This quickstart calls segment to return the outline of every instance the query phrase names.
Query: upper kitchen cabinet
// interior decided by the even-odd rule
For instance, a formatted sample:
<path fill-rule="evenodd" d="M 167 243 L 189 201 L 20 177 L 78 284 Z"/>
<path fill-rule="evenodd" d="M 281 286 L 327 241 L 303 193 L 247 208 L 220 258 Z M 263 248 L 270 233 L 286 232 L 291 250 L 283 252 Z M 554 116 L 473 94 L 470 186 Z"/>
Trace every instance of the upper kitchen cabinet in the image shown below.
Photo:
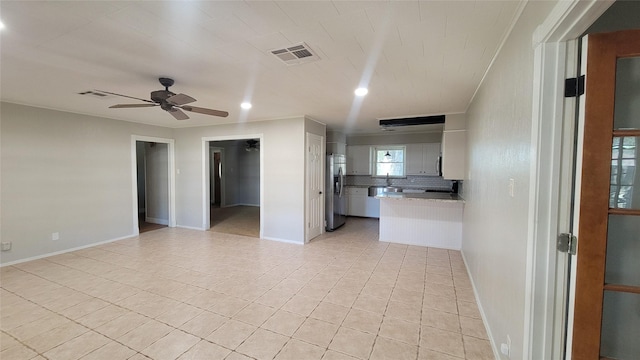
<path fill-rule="evenodd" d="M 406 144 L 406 175 L 437 176 L 439 175 L 438 168 L 438 162 L 440 154 L 441 144 L 439 143 L 425 143 L 421 144 Z"/>
<path fill-rule="evenodd" d="M 371 153 L 370 146 L 366 145 L 352 145 L 348 146 L 346 151 L 347 155 L 347 175 L 371 175 Z"/>
<path fill-rule="evenodd" d="M 444 179 L 453 180 L 463 180 L 465 175 L 466 159 L 466 133 L 465 126 L 466 124 L 464 115 L 459 115 L 447 116 L 445 127 L 443 134 L 442 149 L 442 175 Z"/>

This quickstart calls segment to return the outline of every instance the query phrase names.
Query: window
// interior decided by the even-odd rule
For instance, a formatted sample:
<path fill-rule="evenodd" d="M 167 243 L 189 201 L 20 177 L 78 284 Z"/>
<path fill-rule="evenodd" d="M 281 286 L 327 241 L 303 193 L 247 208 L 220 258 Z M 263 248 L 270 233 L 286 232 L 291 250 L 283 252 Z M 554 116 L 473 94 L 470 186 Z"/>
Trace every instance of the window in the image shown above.
<path fill-rule="evenodd" d="M 632 203 L 634 187 L 634 182 L 636 178 L 636 161 L 637 145 L 636 143 L 637 137 L 627 136 L 613 138 L 612 154 L 611 175 L 610 200 L 609 206 L 612 208 L 632 208 Z"/>
<path fill-rule="evenodd" d="M 405 177 L 405 152 L 406 148 L 403 146 L 386 146 L 384 147 L 378 147 L 374 148 L 374 154 L 375 164 L 373 176 L 380 177 Z"/>

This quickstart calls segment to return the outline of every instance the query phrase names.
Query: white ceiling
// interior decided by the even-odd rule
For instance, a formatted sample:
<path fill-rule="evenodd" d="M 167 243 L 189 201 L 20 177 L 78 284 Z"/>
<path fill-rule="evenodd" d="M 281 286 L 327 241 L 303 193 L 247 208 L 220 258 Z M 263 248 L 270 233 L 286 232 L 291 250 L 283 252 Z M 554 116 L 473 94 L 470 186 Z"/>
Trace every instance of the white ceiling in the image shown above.
<path fill-rule="evenodd" d="M 0 1 L 0 18 L 6 27 L 0 34 L 1 99 L 5 101 L 168 127 L 181 127 L 252 121 L 307 115 L 326 124 L 331 129 L 354 133 L 379 133 L 378 119 L 464 112 L 516 15 L 522 1 L 139 1 L 4 1 Z M 190 120 L 178 121 L 158 108 L 109 109 L 109 105 L 137 102 L 123 97 L 96 98 L 76 94 L 83 91 L 97 89 L 148 99 L 150 91 L 162 88 L 157 79 L 160 75 L 175 78 L 174 92 L 187 94 L 199 100 L 192 105 L 229 111 L 230 116 L 224 119 L 189 112 Z M 305 41 L 320 57 L 320 61 L 288 67 L 268 51 Z M 360 84 L 369 87 L 369 95 L 356 100 L 353 92 Z M 241 110 L 239 104 L 247 99 L 254 105 L 249 111 Z"/>

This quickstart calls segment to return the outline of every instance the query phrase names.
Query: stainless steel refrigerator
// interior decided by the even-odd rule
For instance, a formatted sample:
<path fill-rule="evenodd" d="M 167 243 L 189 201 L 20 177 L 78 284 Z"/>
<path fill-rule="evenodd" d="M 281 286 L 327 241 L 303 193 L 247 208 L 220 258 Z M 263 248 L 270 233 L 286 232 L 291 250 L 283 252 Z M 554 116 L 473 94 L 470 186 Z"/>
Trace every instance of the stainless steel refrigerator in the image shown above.
<path fill-rule="evenodd" d="M 332 154 L 327 156 L 326 186 L 325 206 L 326 230 L 332 231 L 343 225 L 346 219 L 346 197 L 344 192 L 346 167 L 346 155 Z"/>

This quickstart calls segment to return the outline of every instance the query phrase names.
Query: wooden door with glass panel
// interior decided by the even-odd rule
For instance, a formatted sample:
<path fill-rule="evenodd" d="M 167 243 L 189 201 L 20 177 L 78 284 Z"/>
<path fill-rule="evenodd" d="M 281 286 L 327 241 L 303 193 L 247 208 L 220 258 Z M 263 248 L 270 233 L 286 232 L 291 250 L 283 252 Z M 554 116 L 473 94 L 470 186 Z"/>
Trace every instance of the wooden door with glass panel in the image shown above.
<path fill-rule="evenodd" d="M 588 43 L 584 137 L 579 232 L 577 260 L 575 313 L 573 333 L 572 359 L 640 359 L 640 172 L 638 168 L 640 157 L 640 29 L 610 33 L 589 35 Z"/>

